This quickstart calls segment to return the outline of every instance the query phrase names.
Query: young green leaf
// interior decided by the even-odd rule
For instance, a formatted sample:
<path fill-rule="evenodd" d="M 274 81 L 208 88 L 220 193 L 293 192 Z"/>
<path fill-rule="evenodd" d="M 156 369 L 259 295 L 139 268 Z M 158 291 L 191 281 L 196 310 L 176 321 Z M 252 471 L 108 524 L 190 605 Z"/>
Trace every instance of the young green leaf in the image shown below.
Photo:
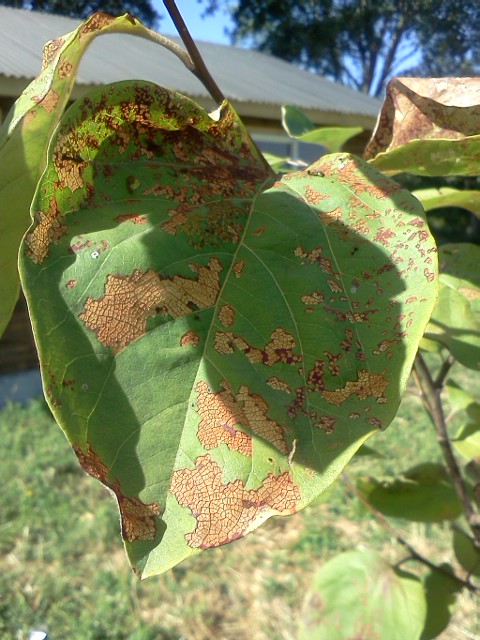
<path fill-rule="evenodd" d="M 440 247 L 439 253 L 441 274 L 440 278 L 439 299 L 425 334 L 426 338 L 437 341 L 447 348 L 458 361 L 465 366 L 476 370 L 480 369 L 480 276 L 478 268 L 480 261 L 480 246 L 463 242 L 462 244 L 447 244 Z"/>
<path fill-rule="evenodd" d="M 462 506 L 456 492 L 446 471 L 442 465 L 434 463 L 423 463 L 412 468 L 402 474 L 390 479 L 377 480 L 373 478 L 362 479 L 358 481 L 357 487 L 362 496 L 376 509 L 387 516 L 403 518 L 420 522 L 437 522 L 447 519 L 456 519 L 462 512 Z"/>
<path fill-rule="evenodd" d="M 448 399 L 448 403 L 453 414 L 457 414 L 465 410 L 468 416 L 471 409 L 474 414 L 480 416 L 480 407 L 475 398 L 462 387 L 452 380 L 448 380 L 445 388 L 447 392 Z"/>
<path fill-rule="evenodd" d="M 461 584 L 456 580 L 448 575 L 447 572 L 452 573 L 452 569 L 447 565 L 443 565 L 444 571 L 431 569 L 422 576 L 427 605 L 427 615 L 424 629 L 419 640 L 433 640 L 438 637 L 443 630 L 447 627 L 453 614 L 456 601 L 456 596 L 461 589 Z"/>
<path fill-rule="evenodd" d="M 453 545 L 456 558 L 469 575 L 480 576 L 480 550 L 476 547 L 472 538 L 463 531 L 457 528 L 455 528 L 453 532 Z"/>
<path fill-rule="evenodd" d="M 339 151 L 344 144 L 350 139 L 363 131 L 362 127 L 316 127 L 307 115 L 299 108 L 291 105 L 282 106 L 282 124 L 289 136 L 303 142 L 318 144 L 333 152 Z"/>
<path fill-rule="evenodd" d="M 33 207 L 35 221 L 22 246 L 21 270 L 41 359 L 43 382 L 50 405 L 85 469 L 115 492 L 121 513 L 123 533 L 131 563 L 145 576 L 164 571 L 191 554 L 235 540 L 274 514 L 291 514 L 306 505 L 330 484 L 369 435 L 387 426 L 394 416 L 417 349 L 436 297 L 436 251 L 417 200 L 362 160 L 345 154 L 328 156 L 305 171 L 293 172 L 272 186 L 272 174 L 230 106 L 225 102 L 216 120 L 188 98 L 148 83 L 118 83 L 92 92 L 68 111 L 56 132 Z"/>
<path fill-rule="evenodd" d="M 460 207 L 473 212 L 476 216 L 480 217 L 480 191 L 476 190 L 460 190 L 448 187 L 431 188 L 415 190 L 411 193 L 419 199 L 426 211 L 444 207 Z"/>
<path fill-rule="evenodd" d="M 480 415 L 478 416 L 478 420 L 473 423 L 471 422 L 464 425 L 459 429 L 452 441 L 452 443 L 461 455 L 468 460 L 480 458 Z M 477 405 L 479 414 L 480 412 L 480 405 Z"/>
<path fill-rule="evenodd" d="M 427 611 L 425 595 L 421 582 L 416 576 L 392 569 L 377 553 L 367 550 L 345 552 L 326 562 L 315 575 L 313 585 L 306 597 L 299 632 L 299 640 L 344 640 L 348 638 L 384 638 L 390 640 L 418 640 L 422 637 Z"/>
<path fill-rule="evenodd" d="M 0 301 L 0 335 L 2 334 L 10 318 L 19 294 L 19 282 L 17 261 L 20 242 L 31 221 L 30 206 L 38 180 L 46 163 L 46 152 L 53 132 L 59 121 L 70 98 L 81 59 L 86 49 L 95 37 L 106 33 L 123 32 L 149 37 L 147 29 L 136 19 L 128 15 L 116 18 L 98 12 L 83 23 L 74 31 L 46 44 L 44 48 L 42 70 L 38 77 L 27 87 L 15 103 L 7 117 L 0 132 L 0 280 L 2 294 Z"/>
<path fill-rule="evenodd" d="M 390 173 L 408 172 L 421 175 L 478 175 L 478 155 L 480 151 L 480 120 L 478 108 L 480 82 L 479 78 L 414 78 L 396 77 L 387 84 L 386 96 L 376 128 L 363 156 L 381 170 Z"/>

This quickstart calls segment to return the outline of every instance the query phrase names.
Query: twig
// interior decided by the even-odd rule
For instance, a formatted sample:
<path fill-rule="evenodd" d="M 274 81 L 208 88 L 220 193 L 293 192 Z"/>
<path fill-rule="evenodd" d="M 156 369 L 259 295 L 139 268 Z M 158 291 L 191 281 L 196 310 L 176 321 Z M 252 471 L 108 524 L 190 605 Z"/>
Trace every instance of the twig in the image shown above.
<path fill-rule="evenodd" d="M 422 355 L 418 351 L 414 365 L 414 371 L 417 383 L 422 395 L 422 399 L 429 413 L 437 434 L 437 439 L 441 448 L 447 467 L 449 475 L 462 504 L 463 510 L 468 523 L 474 535 L 476 544 L 480 546 L 480 518 L 472 504 L 459 466 L 456 459 L 447 430 L 445 416 L 440 396 L 441 388 L 438 388 Z"/>
<path fill-rule="evenodd" d="M 433 570 L 441 572 L 458 583 L 464 588 L 466 588 L 470 591 L 475 593 L 479 591 L 479 587 L 475 586 L 470 580 L 465 580 L 452 573 L 442 566 L 434 563 L 424 556 L 411 545 L 391 524 L 387 518 L 370 503 L 358 490 L 347 474 L 343 471 L 342 478 L 346 485 L 348 491 L 360 501 L 372 514 L 377 520 L 390 534 L 398 543 L 407 549 L 410 555 L 410 559 L 416 560 Z"/>
<path fill-rule="evenodd" d="M 447 377 L 451 369 L 455 362 L 455 358 L 450 354 L 449 354 L 442 364 L 442 365 L 434 381 L 435 388 L 441 391 L 443 388 Z"/>
<path fill-rule="evenodd" d="M 188 67 L 194 74 L 204 85 L 214 100 L 220 105 L 225 99 L 225 97 L 209 72 L 201 56 L 175 3 L 175 0 L 163 0 L 166 8 L 187 50 L 192 67 Z"/>

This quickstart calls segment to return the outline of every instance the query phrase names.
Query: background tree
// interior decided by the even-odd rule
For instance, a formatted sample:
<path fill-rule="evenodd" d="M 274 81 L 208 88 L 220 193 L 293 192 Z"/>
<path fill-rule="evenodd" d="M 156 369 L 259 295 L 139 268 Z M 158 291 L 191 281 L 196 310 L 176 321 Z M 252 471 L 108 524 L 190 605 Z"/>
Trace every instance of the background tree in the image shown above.
<path fill-rule="evenodd" d="M 240 0 L 229 4 L 235 26 L 231 34 L 233 42 L 245 42 L 259 49 L 376 96 L 380 96 L 389 77 L 406 73 L 425 76 L 464 75 L 476 75 L 480 65 L 480 50 L 478 32 L 480 6 L 476 1 L 458 3 L 454 0 L 388 0 L 381 2 L 370 0 Z M 216 0 L 198 0 L 205 3 L 209 14 L 226 5 Z"/>
<path fill-rule="evenodd" d="M 58 14 L 71 17 L 86 18 L 96 11 L 102 11 L 114 15 L 120 15 L 128 12 L 133 14 L 146 25 L 150 27 L 157 27 L 161 16 L 156 11 L 149 0 L 0 0 L 0 5 Z"/>

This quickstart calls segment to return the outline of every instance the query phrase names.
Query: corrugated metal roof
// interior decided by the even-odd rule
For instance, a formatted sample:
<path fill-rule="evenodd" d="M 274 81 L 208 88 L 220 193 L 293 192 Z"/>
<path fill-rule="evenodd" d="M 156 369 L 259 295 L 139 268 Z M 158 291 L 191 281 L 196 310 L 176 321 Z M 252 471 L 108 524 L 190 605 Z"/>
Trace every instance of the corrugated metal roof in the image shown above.
<path fill-rule="evenodd" d="M 235 103 L 250 103 L 260 105 L 274 105 L 293 104 L 305 109 L 331 113 L 359 115 L 376 118 L 381 103 L 374 98 L 311 73 L 300 70 L 292 64 L 253 50 L 204 42 L 196 42 L 208 68 L 225 95 Z M 192 97 L 204 98 L 208 96 L 204 87 L 171 52 L 152 42 L 133 36 L 110 34 L 96 39 L 88 49 L 81 63 L 77 81 L 80 86 L 107 83 L 128 79 L 144 79 L 174 89 Z M 81 20 L 44 13 L 0 7 L 0 83 L 2 76 L 30 81 L 40 70 L 43 45 L 48 41 L 74 30 Z"/>

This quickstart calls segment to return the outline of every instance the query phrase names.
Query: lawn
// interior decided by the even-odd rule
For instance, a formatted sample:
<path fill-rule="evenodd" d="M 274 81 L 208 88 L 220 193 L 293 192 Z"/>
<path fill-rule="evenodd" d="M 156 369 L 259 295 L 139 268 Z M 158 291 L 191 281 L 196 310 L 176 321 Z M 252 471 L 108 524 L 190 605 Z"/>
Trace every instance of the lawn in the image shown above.
<path fill-rule="evenodd" d="M 13 404 L 0 411 L 0 436 L 2 454 L 0 508 L 0 639 L 5 640 L 28 640 L 33 629 L 46 629 L 49 640 L 124 640 L 294 640 L 304 596 L 316 567 L 339 551 L 363 546 L 381 551 L 393 562 L 406 554 L 360 504 L 345 489 L 342 480 L 335 485 L 327 498 L 289 518 L 275 518 L 241 541 L 195 556 L 166 574 L 140 582 L 129 570 L 119 533 L 118 516 L 112 498 L 101 485 L 84 474 L 68 444 L 43 401 L 37 399 L 25 408 Z M 438 457 L 431 426 L 417 399 L 409 394 L 403 402 L 396 419 L 385 433 L 379 434 L 368 443 L 382 454 L 382 458 L 360 456 L 348 468 L 349 478 L 393 472 Z M 395 526 L 422 552 L 437 563 L 449 559 L 450 533 L 448 524 L 440 526 L 414 524 L 398 521 Z M 478 605 L 469 594 L 463 594 L 450 628 L 440 636 L 441 640 L 478 640 L 480 629 Z"/>

